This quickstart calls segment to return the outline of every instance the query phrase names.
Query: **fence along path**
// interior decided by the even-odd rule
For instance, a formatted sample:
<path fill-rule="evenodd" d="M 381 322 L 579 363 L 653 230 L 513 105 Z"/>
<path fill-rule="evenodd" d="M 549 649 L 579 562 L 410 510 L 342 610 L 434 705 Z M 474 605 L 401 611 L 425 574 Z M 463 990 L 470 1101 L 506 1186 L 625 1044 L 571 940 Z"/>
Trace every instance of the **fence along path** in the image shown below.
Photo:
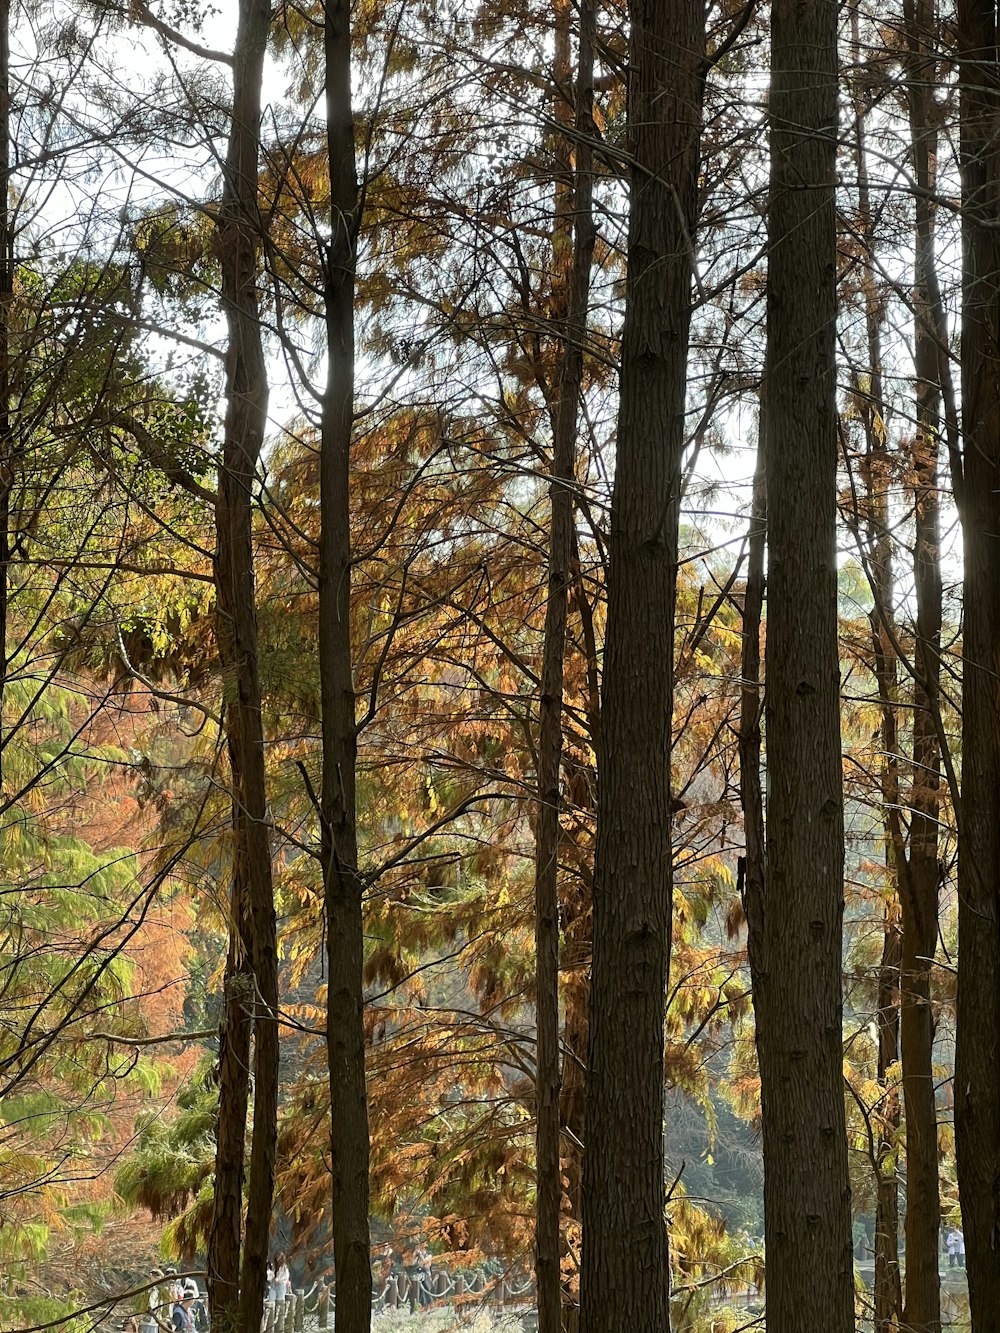
<path fill-rule="evenodd" d="M 530 1278 L 519 1284 L 506 1275 L 493 1279 L 478 1271 L 468 1275 L 460 1273 L 453 1277 L 443 1270 L 433 1274 L 411 1277 L 405 1273 L 390 1273 L 381 1290 L 373 1293 L 373 1307 L 377 1312 L 409 1308 L 414 1313 L 451 1304 L 459 1308 L 488 1305 L 522 1311 L 534 1308 L 534 1288 Z M 329 1287 L 317 1283 L 306 1293 L 295 1293 L 295 1304 L 287 1301 L 285 1309 L 270 1307 L 275 1313 L 274 1322 L 264 1324 L 269 1333 L 297 1333 L 306 1327 L 305 1320 L 322 1331 L 332 1327 L 335 1298 Z"/>

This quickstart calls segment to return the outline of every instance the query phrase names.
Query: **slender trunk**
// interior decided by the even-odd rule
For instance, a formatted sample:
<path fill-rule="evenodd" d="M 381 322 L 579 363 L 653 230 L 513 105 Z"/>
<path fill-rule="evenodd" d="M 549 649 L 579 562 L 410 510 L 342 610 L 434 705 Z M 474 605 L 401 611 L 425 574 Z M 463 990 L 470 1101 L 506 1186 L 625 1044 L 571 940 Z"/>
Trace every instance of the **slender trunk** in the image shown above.
<path fill-rule="evenodd" d="M 11 355 L 10 322 L 12 309 L 14 267 L 10 188 L 11 147 L 10 50 L 10 0 L 0 0 L 0 724 L 1 728 L 8 662 L 8 616 L 10 547 L 10 500 L 17 451 L 12 429 L 11 400 Z M 3 751 L 0 747 L 0 790 L 3 782 Z"/>
<path fill-rule="evenodd" d="M 894 619 L 894 559 L 889 523 L 889 492 L 891 477 L 882 354 L 882 307 L 875 265 L 876 231 L 872 214 L 866 140 L 866 100 L 855 84 L 854 108 L 859 230 L 864 250 L 862 288 L 864 301 L 869 374 L 866 392 L 858 384 L 856 394 L 865 433 L 864 494 L 864 534 L 873 599 L 871 618 L 873 663 L 882 713 L 881 787 L 886 873 L 895 898 L 901 891 L 900 881 L 906 879 L 906 849 L 899 814 L 900 763 L 897 720 L 899 678 Z M 881 1093 L 872 1117 L 874 1124 L 872 1161 L 876 1190 L 874 1302 L 874 1333 L 891 1333 L 898 1325 L 902 1304 L 899 1258 L 899 1200 L 895 1159 L 901 1112 L 898 1092 L 889 1072 L 899 1061 L 901 936 L 898 903 L 890 900 L 884 912 L 883 948 L 878 977 L 877 1016 L 878 1041 L 877 1078 Z M 856 6 L 851 9 L 852 66 L 862 68 L 859 14 Z"/>
<path fill-rule="evenodd" d="M 908 111 L 917 191 L 915 198 L 914 338 L 916 427 L 912 463 L 915 525 L 914 574 L 916 615 L 913 749 L 908 869 L 900 881 L 903 935 L 901 967 L 901 1051 L 906 1132 L 906 1287 L 904 1324 L 915 1333 L 939 1333 L 941 1326 L 939 1259 L 940 1207 L 938 1177 L 937 1115 L 933 1061 L 934 1021 L 931 1005 L 931 975 L 938 934 L 938 826 L 941 806 L 940 753 L 937 724 L 942 611 L 938 483 L 942 388 L 939 370 L 945 331 L 937 327 L 933 208 L 930 197 L 936 183 L 937 132 L 934 126 L 932 44 L 935 0 L 905 0 Z"/>
<path fill-rule="evenodd" d="M 611 527 L 604 671 L 599 809 L 593 897 L 593 944 L 583 1205 L 581 1325 L 585 1333 L 661 1333 L 669 1327 L 669 1256 L 665 1223 L 663 1030 L 672 912 L 670 769 L 673 685 L 672 666 L 681 462 L 683 444 L 705 44 L 705 9 L 699 0 L 634 0 L 630 7 L 632 53 L 628 113 L 632 159 L 625 319 L 621 355 L 620 399 Z"/>
<path fill-rule="evenodd" d="M 578 770 L 572 786 L 574 806 L 581 811 L 581 825 L 568 837 L 574 873 L 564 882 L 560 905 L 563 946 L 564 997 L 563 1048 L 560 1119 L 563 1136 L 561 1159 L 568 1213 L 576 1224 L 582 1220 L 583 1146 L 585 1139 L 589 990 L 589 964 L 592 954 L 593 828 L 596 824 L 596 780 L 600 767 L 600 695 L 597 639 L 593 613 L 580 565 L 579 543 L 573 529 L 573 606 L 579 619 L 580 649 L 586 684 L 586 729 L 594 759 L 592 768 Z M 579 1297 L 573 1303 L 578 1323 Z"/>
<path fill-rule="evenodd" d="M 955 1123 L 958 1179 L 966 1246 L 972 1326 L 975 1333 L 993 1333 L 1000 1313 L 1000 819 L 996 808 L 1000 783 L 1000 329 L 997 318 L 1000 235 L 995 226 L 1000 209 L 1000 101 L 995 0 L 957 0 L 958 21 L 963 258 L 963 300 L 961 353 L 964 454 L 964 528 L 963 769 L 959 850 L 959 946 L 955 1086 Z"/>
<path fill-rule="evenodd" d="M 886 870 L 889 881 L 899 898 L 905 896 L 908 871 L 905 838 L 899 812 L 900 790 L 900 764 L 897 721 L 898 665 L 895 649 L 892 592 L 894 583 L 887 499 L 888 473 L 884 431 L 873 430 L 875 413 L 884 422 L 880 369 L 873 376 L 873 394 L 867 410 L 867 537 L 873 605 L 871 616 L 873 663 L 881 709 L 881 786 Z M 872 1147 L 876 1189 L 874 1311 L 874 1333 L 889 1333 L 898 1327 L 902 1298 L 899 1259 L 899 1197 L 895 1161 L 901 1109 L 896 1084 L 890 1081 L 890 1069 L 900 1058 L 900 974 L 902 946 L 899 904 L 894 899 L 885 906 L 883 930 L 883 948 L 878 977 L 877 1016 L 878 1041 L 877 1080 L 882 1093 L 873 1119 L 877 1133 Z M 879 338 L 872 341 L 873 365 L 880 367 Z"/>
<path fill-rule="evenodd" d="M 745 854 L 739 865 L 739 886 L 748 928 L 748 959 L 754 986 L 763 968 L 763 929 L 766 886 L 766 850 L 763 795 L 761 781 L 761 720 L 763 709 L 760 638 L 765 589 L 766 489 L 762 444 L 759 442 L 753 484 L 746 585 L 744 592 L 742 627 L 740 716 L 738 737 L 741 805 L 743 815 Z M 760 441 L 763 437 L 763 404 Z"/>
<path fill-rule="evenodd" d="M 252 534 L 252 509 L 255 472 L 265 434 L 268 390 L 257 299 L 258 259 L 261 233 L 257 201 L 261 85 L 270 9 L 262 0 L 241 0 L 234 51 L 233 110 L 218 226 L 217 249 L 222 275 L 222 303 L 227 325 L 227 407 L 216 513 L 217 543 L 215 562 L 218 642 L 225 683 L 225 725 L 234 803 L 232 931 L 241 933 L 239 956 L 231 948 L 231 960 L 241 972 L 227 980 L 226 1068 L 220 1091 L 219 1129 L 225 1128 L 226 1154 L 218 1144 L 216 1188 L 225 1211 L 226 1235 L 218 1217 L 212 1231 L 222 1255 L 210 1256 L 210 1271 L 217 1286 L 217 1303 L 232 1323 L 236 1296 L 231 1262 L 238 1243 L 238 1212 L 234 1215 L 242 1170 L 238 1120 L 246 1115 L 246 1065 L 241 1079 L 235 1064 L 245 1050 L 243 1007 L 254 1015 L 254 1110 L 247 1192 L 247 1216 L 236 1325 L 244 1333 L 256 1333 L 262 1318 L 273 1189 L 277 1119 L 278 1045 L 277 1012 L 277 955 L 258 654 Z M 226 1272 L 214 1267 L 224 1257 Z"/>
<path fill-rule="evenodd" d="M 538 751 L 538 803 L 536 823 L 535 922 L 537 1055 L 536 1092 L 536 1142 L 537 1190 L 535 1267 L 539 1333 L 558 1333 L 561 1326 L 561 1226 L 559 1004 L 559 920 L 560 774 L 562 758 L 563 677 L 569 592 L 572 575 L 574 502 L 570 485 L 574 479 L 578 414 L 583 379 L 585 339 L 595 233 L 592 216 L 592 156 L 589 145 L 593 106 L 593 0 L 581 3 L 575 103 L 576 163 L 572 192 L 573 250 L 568 282 L 569 303 L 563 330 L 565 339 L 554 415 L 548 584 L 541 679 Z"/>
<path fill-rule="evenodd" d="M 884 430 L 874 430 L 874 416 L 884 423 L 880 369 L 872 374 L 873 392 L 866 409 L 867 453 L 866 533 L 873 608 L 871 615 L 873 665 L 881 710 L 881 765 L 880 780 L 887 879 L 900 899 L 905 896 L 908 879 L 907 849 L 900 812 L 900 762 L 897 720 L 898 668 L 892 594 L 894 583 L 887 500 L 888 472 Z M 874 1322 L 876 1333 L 889 1333 L 897 1327 L 902 1305 L 899 1259 L 899 1201 L 895 1158 L 901 1111 L 898 1092 L 888 1073 L 900 1055 L 900 975 L 902 948 L 899 905 L 894 899 L 885 906 L 883 932 L 883 948 L 878 977 L 877 1018 L 878 1037 L 877 1080 L 882 1092 L 876 1114 L 872 1116 L 877 1130 L 872 1163 L 876 1179 Z M 879 338 L 871 340 L 873 366 L 880 367 Z"/>
<path fill-rule="evenodd" d="M 899 990 L 902 937 L 899 925 L 897 904 L 893 902 L 886 906 L 878 991 L 878 1045 L 877 1078 L 883 1093 L 877 1119 L 879 1136 L 875 1145 L 876 1207 L 875 1230 L 874 1333 L 892 1333 L 897 1327 L 902 1304 L 898 1247 L 899 1225 L 899 1202 L 895 1157 L 895 1140 L 901 1119 L 898 1092 L 890 1082 L 889 1070 L 899 1059 L 900 1007 Z"/>
<path fill-rule="evenodd" d="M 901 964 L 901 1052 L 906 1131 L 906 1214 L 905 1218 L 906 1292 L 904 1323 L 916 1333 L 937 1333 L 941 1326 L 939 1262 L 940 1201 L 934 1061 L 934 1019 L 931 1001 L 931 974 L 938 936 L 938 824 L 940 805 L 940 756 L 937 731 L 932 710 L 936 707 L 941 616 L 941 591 L 937 521 L 936 474 L 932 481 L 925 463 L 915 460 L 917 533 L 915 563 L 917 618 L 915 703 L 908 866 L 900 877 L 903 941 Z M 927 448 L 927 437 L 919 431 L 917 449 Z"/>
<path fill-rule="evenodd" d="M 213 1327 L 225 1330 L 235 1327 L 239 1293 L 245 1142 L 248 1115 L 249 1079 L 254 983 L 249 963 L 251 943 L 245 915 L 246 890 L 242 862 L 234 845 L 230 902 L 230 938 L 225 973 L 218 1065 L 219 1109 L 216 1124 L 216 1147 L 213 1198 L 213 1210 L 206 1264 L 210 1319 Z M 233 803 L 234 844 L 238 844 L 239 808 Z"/>
<path fill-rule="evenodd" d="M 838 89 L 836 0 L 775 0 L 772 11 L 772 48 L 769 105 L 771 160 L 764 447 L 768 503 L 767 880 L 755 992 L 756 1036 L 760 1068 L 765 1178 L 766 1320 L 769 1333 L 814 1328 L 843 1333 L 854 1328 L 853 1268 L 842 1046 L 843 801 L 840 740 L 836 562 L 836 494 L 838 443 L 835 364 L 836 290 L 835 168 Z"/>
<path fill-rule="evenodd" d="M 331 188 L 331 237 L 324 268 L 328 370 L 322 411 L 320 481 L 319 654 L 322 712 L 321 862 L 324 875 L 328 972 L 327 1033 L 331 1112 L 332 1223 L 336 1285 L 335 1327 L 338 1333 L 367 1333 L 372 1318 L 369 1219 L 369 1132 L 366 1088 L 363 976 L 363 884 L 358 865 L 356 814 L 357 737 L 351 630 L 350 470 L 354 387 L 354 307 L 356 246 L 361 202 L 357 183 L 351 87 L 350 0 L 329 0 L 325 6 L 326 126 Z"/>

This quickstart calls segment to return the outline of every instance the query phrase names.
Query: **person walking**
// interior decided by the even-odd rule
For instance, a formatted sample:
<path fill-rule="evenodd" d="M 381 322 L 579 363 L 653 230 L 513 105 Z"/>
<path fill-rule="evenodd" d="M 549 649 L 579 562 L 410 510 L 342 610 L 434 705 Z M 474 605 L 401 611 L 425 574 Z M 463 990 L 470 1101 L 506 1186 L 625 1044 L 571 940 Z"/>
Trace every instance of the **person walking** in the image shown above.
<path fill-rule="evenodd" d="M 956 1267 L 958 1262 L 959 1246 L 959 1234 L 957 1230 L 953 1228 L 946 1236 L 946 1245 L 948 1257 L 948 1265 L 950 1269 Z"/>
<path fill-rule="evenodd" d="M 192 1313 L 193 1299 L 190 1294 L 185 1294 L 180 1302 L 174 1304 L 171 1322 L 171 1329 L 176 1333 L 195 1333 L 195 1327 Z"/>
<path fill-rule="evenodd" d="M 432 1280 L 433 1282 L 431 1253 L 423 1246 L 419 1246 L 414 1253 L 414 1261 L 416 1268 L 416 1279 L 418 1286 L 418 1295 L 419 1303 L 422 1308 L 431 1304 L 433 1297 Z"/>
<path fill-rule="evenodd" d="M 183 1283 L 177 1276 L 176 1269 L 168 1267 L 165 1271 L 165 1291 L 161 1291 L 161 1300 L 165 1303 L 161 1306 L 161 1310 L 165 1315 L 169 1327 L 171 1324 L 174 1308 L 182 1302 L 183 1296 Z"/>
<path fill-rule="evenodd" d="M 142 1314 L 142 1333 L 155 1333 L 159 1330 L 171 1328 L 173 1304 L 170 1298 L 170 1286 L 163 1270 L 153 1269 L 149 1277 L 157 1284 L 149 1289 L 146 1307 Z"/>
<path fill-rule="evenodd" d="M 135 1312 L 139 1333 L 155 1333 L 157 1327 L 156 1312 L 159 1302 L 158 1284 L 162 1276 L 159 1270 L 153 1268 L 148 1278 L 156 1284 L 147 1290 L 140 1292 L 136 1298 Z"/>
<path fill-rule="evenodd" d="M 205 1333 L 209 1326 L 204 1300 L 195 1278 L 189 1278 L 184 1281 L 184 1297 L 190 1297 L 192 1303 L 191 1308 L 192 1323 L 196 1333 Z"/>
<path fill-rule="evenodd" d="M 274 1311 L 277 1294 L 276 1271 L 276 1261 L 272 1259 L 267 1262 L 266 1272 L 265 1307 L 262 1322 L 262 1329 L 274 1323 Z"/>
<path fill-rule="evenodd" d="M 281 1302 L 287 1302 L 291 1297 L 291 1282 L 290 1271 L 285 1254 L 281 1253 L 275 1258 L 275 1265 L 276 1301 Z"/>
<path fill-rule="evenodd" d="M 379 1249 L 372 1267 L 373 1277 L 373 1299 L 377 1308 L 381 1310 L 386 1307 L 386 1300 L 392 1275 L 393 1259 L 391 1248 L 386 1245 Z"/>

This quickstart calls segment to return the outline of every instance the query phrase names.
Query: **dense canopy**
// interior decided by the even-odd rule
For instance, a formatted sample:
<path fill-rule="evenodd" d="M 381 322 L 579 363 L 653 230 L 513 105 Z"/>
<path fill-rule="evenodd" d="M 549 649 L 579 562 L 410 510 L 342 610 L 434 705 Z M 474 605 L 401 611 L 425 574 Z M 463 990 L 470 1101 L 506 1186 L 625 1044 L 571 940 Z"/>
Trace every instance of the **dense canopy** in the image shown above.
<path fill-rule="evenodd" d="M 159 1286 L 164 1265 L 194 1276 L 220 1333 L 291 1327 L 304 1310 L 348 1333 L 377 1329 L 528 1326 L 550 1333 L 996 1331 L 1000 1312 L 1000 17 L 996 0 L 387 0 L 0 0 L 0 1325 L 7 1330 L 153 1328 L 185 1304 Z"/>

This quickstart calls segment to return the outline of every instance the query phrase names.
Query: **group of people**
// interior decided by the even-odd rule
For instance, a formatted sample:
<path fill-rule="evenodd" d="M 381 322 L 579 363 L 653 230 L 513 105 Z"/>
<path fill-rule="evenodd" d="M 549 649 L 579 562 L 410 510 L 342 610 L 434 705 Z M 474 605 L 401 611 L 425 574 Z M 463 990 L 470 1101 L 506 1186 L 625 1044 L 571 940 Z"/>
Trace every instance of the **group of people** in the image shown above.
<path fill-rule="evenodd" d="M 291 1276 L 286 1256 L 282 1253 L 278 1253 L 267 1265 L 267 1303 L 276 1305 L 287 1301 L 292 1298 Z"/>
<path fill-rule="evenodd" d="M 202 1333 L 209 1328 L 209 1319 L 205 1300 L 194 1277 L 180 1278 L 172 1267 L 165 1270 L 154 1269 L 150 1274 L 151 1285 L 140 1295 L 137 1310 L 123 1321 L 123 1333 Z M 291 1277 L 286 1255 L 279 1254 L 267 1264 L 266 1302 L 274 1306 L 292 1299 Z"/>
<path fill-rule="evenodd" d="M 434 1300 L 432 1284 L 433 1278 L 431 1253 L 422 1246 L 418 1246 L 413 1252 L 411 1261 L 407 1268 L 407 1275 L 417 1288 L 419 1303 L 421 1307 L 429 1305 Z"/>
<path fill-rule="evenodd" d="M 292 1274 L 288 1272 L 288 1261 L 283 1254 L 275 1254 L 272 1260 L 268 1260 L 268 1300 L 273 1305 L 279 1305 L 281 1301 L 291 1301 L 292 1295 Z"/>
<path fill-rule="evenodd" d="M 154 1269 L 150 1275 L 152 1286 L 140 1298 L 140 1308 L 125 1321 L 125 1328 L 128 1333 L 202 1333 L 210 1327 L 205 1302 L 195 1279 L 190 1277 L 181 1279 L 173 1269 L 162 1270 Z"/>
<path fill-rule="evenodd" d="M 386 1244 L 373 1255 L 373 1296 L 377 1302 L 386 1302 L 390 1289 L 390 1283 L 394 1283 L 397 1298 L 408 1303 L 412 1312 L 418 1305 L 422 1308 L 430 1305 L 435 1300 L 432 1255 L 422 1244 L 411 1251 L 396 1251 Z"/>

